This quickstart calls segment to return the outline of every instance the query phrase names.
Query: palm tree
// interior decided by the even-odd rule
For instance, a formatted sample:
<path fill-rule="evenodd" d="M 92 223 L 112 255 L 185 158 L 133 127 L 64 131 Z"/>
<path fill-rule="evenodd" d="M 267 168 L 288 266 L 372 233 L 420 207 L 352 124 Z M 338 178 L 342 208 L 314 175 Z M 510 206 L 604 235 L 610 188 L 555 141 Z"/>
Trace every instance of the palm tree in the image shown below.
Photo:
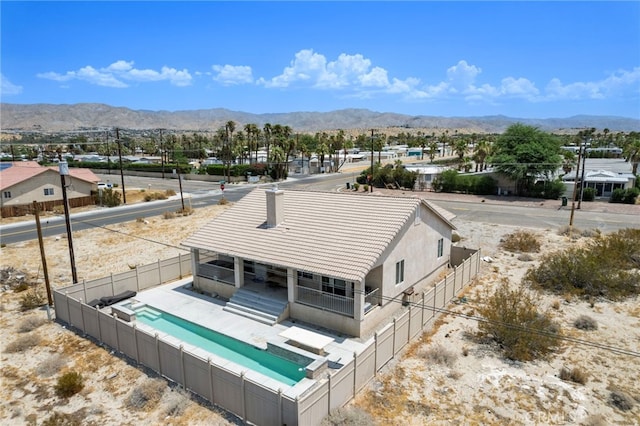
<path fill-rule="evenodd" d="M 632 167 L 632 173 L 637 176 L 638 168 L 640 161 L 640 133 L 636 132 L 630 132 L 625 143 L 623 150 L 623 155 L 626 161 L 631 163 Z"/>
<path fill-rule="evenodd" d="M 282 164 L 285 160 L 285 153 L 283 149 L 279 146 L 274 146 L 271 151 L 271 155 L 270 162 L 275 164 L 276 170 L 276 179 L 279 180 L 282 178 Z"/>
<path fill-rule="evenodd" d="M 428 148 L 428 153 L 430 160 L 432 164 L 435 157 L 438 150 L 438 142 L 434 140 L 433 140 L 429 143 Z"/>
<path fill-rule="evenodd" d="M 270 151 L 270 145 L 272 133 L 272 126 L 270 123 L 266 123 L 263 127 L 263 132 L 265 140 L 266 147 L 267 161 L 267 169 L 269 169 Z"/>
<path fill-rule="evenodd" d="M 329 150 L 327 144 L 323 141 L 318 144 L 317 150 L 316 148 L 316 153 L 318 157 L 320 170 L 322 171 L 324 166 L 324 160 L 326 155 Z"/>
<path fill-rule="evenodd" d="M 227 148 L 225 152 L 226 153 L 224 161 L 226 162 L 227 180 L 230 183 L 230 171 L 233 153 L 233 133 L 237 124 L 231 120 L 225 124 L 226 140 Z"/>
<path fill-rule="evenodd" d="M 461 170 L 463 166 L 464 158 L 468 148 L 468 146 L 467 142 L 465 138 L 462 137 L 457 139 L 454 145 L 454 151 L 455 151 L 458 158 L 459 163 L 458 170 Z"/>
<path fill-rule="evenodd" d="M 475 162 L 475 170 L 476 172 L 484 170 L 485 166 L 485 161 L 488 156 L 489 152 L 489 142 L 483 138 L 474 145 L 474 154 L 473 159 Z"/>

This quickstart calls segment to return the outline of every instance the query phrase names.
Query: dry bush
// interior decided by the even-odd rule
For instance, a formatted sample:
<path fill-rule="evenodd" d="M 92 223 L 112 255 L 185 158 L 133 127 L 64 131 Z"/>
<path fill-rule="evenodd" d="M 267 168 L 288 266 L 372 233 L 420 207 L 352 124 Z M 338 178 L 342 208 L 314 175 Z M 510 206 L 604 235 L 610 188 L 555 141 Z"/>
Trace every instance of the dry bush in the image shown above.
<path fill-rule="evenodd" d="M 441 345 L 436 345 L 430 347 L 423 351 L 422 350 L 421 356 L 430 362 L 434 364 L 445 365 L 451 368 L 455 363 L 457 356 L 454 352 L 448 349 Z"/>
<path fill-rule="evenodd" d="M 174 196 L 176 195 L 176 191 L 172 189 L 167 189 L 166 191 L 165 189 L 165 194 L 167 197 Z"/>
<path fill-rule="evenodd" d="M 225 198 L 223 197 L 219 200 L 218 205 L 226 205 L 230 202 Z"/>
<path fill-rule="evenodd" d="M 574 326 L 579 329 L 589 331 L 598 329 L 598 325 L 596 320 L 586 315 L 580 315 L 574 322 Z"/>
<path fill-rule="evenodd" d="M 46 319 L 36 315 L 32 315 L 23 319 L 18 326 L 18 332 L 23 333 L 30 332 L 47 323 Z"/>
<path fill-rule="evenodd" d="M 493 294 L 488 297 L 484 305 L 479 310 L 480 315 L 485 319 L 478 324 L 480 338 L 489 338 L 499 344 L 507 358 L 522 361 L 529 361 L 543 356 L 551 352 L 558 343 L 557 337 L 558 327 L 550 318 L 548 314 L 539 312 L 536 298 L 522 287 L 511 288 L 508 282 L 504 281 Z"/>
<path fill-rule="evenodd" d="M 38 290 L 38 289 L 34 287 L 29 291 L 25 292 L 20 298 L 20 310 L 25 311 L 33 309 L 45 305 L 45 300 Z"/>
<path fill-rule="evenodd" d="M 576 367 L 572 369 L 570 369 L 563 367 L 559 373 L 559 378 L 564 381 L 569 381 L 583 385 L 587 383 L 588 379 L 588 375 L 585 371 L 581 369 Z"/>
<path fill-rule="evenodd" d="M 534 285 L 557 294 L 568 294 L 582 296 L 586 298 L 606 298 L 610 300 L 619 300 L 637 295 L 640 291 L 640 236 L 640 229 L 627 228 L 613 233 L 596 237 L 580 247 L 573 246 L 562 252 L 548 254 L 543 257 L 538 266 L 527 271 L 523 282 Z"/>
<path fill-rule="evenodd" d="M 186 206 L 185 205 L 184 209 L 179 209 L 175 212 L 179 215 L 185 216 L 189 216 L 193 214 L 194 213 L 194 209 L 192 207 Z"/>
<path fill-rule="evenodd" d="M 73 414 L 55 412 L 45 420 L 42 424 L 42 426 L 78 426 L 82 425 L 82 418 Z"/>
<path fill-rule="evenodd" d="M 23 352 L 36 346 L 40 344 L 42 338 L 37 334 L 28 334 L 19 337 L 7 345 L 4 352 L 10 353 L 14 353 Z"/>
<path fill-rule="evenodd" d="M 322 420 L 321 426 L 369 426 L 379 424 L 368 413 L 361 409 L 356 407 L 343 407 L 332 410 L 330 414 Z"/>
<path fill-rule="evenodd" d="M 140 384 L 133 389 L 127 399 L 126 404 L 127 406 L 132 408 L 141 409 L 156 405 L 161 400 L 166 388 L 166 384 L 163 380 L 147 378 Z"/>
<path fill-rule="evenodd" d="M 629 395 L 623 391 L 618 389 L 615 389 L 611 391 L 609 399 L 609 403 L 616 408 L 620 409 L 622 411 L 628 411 L 632 409 L 635 403 L 634 399 Z"/>
<path fill-rule="evenodd" d="M 582 422 L 583 426 L 607 426 L 608 423 L 605 416 L 601 414 L 594 414 L 589 416 Z"/>
<path fill-rule="evenodd" d="M 55 388 L 56 394 L 60 397 L 67 398 L 76 394 L 82 390 L 84 386 L 84 381 L 82 376 L 80 373 L 73 371 L 69 371 L 58 378 Z"/>
<path fill-rule="evenodd" d="M 136 220 L 137 223 L 145 223 L 146 221 L 147 220 L 143 217 L 137 217 Z"/>
<path fill-rule="evenodd" d="M 534 260 L 533 256 L 527 253 L 522 253 L 524 254 L 520 254 L 517 258 L 518 260 L 526 262 L 529 262 Z"/>
<path fill-rule="evenodd" d="M 36 369 L 37 374 L 43 377 L 48 377 L 52 376 L 57 373 L 67 364 L 68 360 L 65 356 L 55 353 L 48 358 L 41 362 Z"/>
<path fill-rule="evenodd" d="M 168 211 L 165 211 L 163 214 L 163 218 L 166 219 L 172 219 L 176 218 L 176 213 Z"/>
<path fill-rule="evenodd" d="M 539 252 L 541 245 L 539 239 L 539 237 L 532 233 L 527 231 L 519 230 L 505 236 L 501 241 L 500 246 L 504 249 L 513 252 L 526 253 Z"/>
<path fill-rule="evenodd" d="M 172 389 L 171 391 L 165 394 L 164 401 L 165 406 L 164 411 L 167 416 L 172 416 L 174 417 L 182 415 L 188 406 L 190 400 L 189 396 L 187 392 L 182 390 L 176 390 Z"/>

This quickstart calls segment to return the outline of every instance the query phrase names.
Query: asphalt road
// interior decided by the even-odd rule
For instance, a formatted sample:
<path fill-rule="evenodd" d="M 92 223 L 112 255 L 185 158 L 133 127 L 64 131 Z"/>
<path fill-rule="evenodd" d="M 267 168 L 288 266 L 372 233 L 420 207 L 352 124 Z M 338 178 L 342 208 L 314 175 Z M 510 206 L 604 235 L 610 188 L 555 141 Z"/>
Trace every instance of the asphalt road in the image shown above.
<path fill-rule="evenodd" d="M 458 220 L 463 220 L 491 224 L 529 227 L 545 229 L 550 228 L 556 229 L 569 223 L 570 210 L 528 207 L 472 202 L 439 200 L 432 202 L 456 214 Z M 167 211 L 177 211 L 181 205 L 181 200 L 178 196 L 170 200 L 142 203 L 114 208 L 106 208 L 84 213 L 72 214 L 70 220 L 73 231 L 77 231 L 131 221 L 141 217 L 147 218 L 162 214 Z M 640 228 L 640 215 L 577 211 L 574 220 L 574 226 L 581 229 L 597 228 L 606 232 L 628 227 Z M 305 178 L 293 178 L 278 184 L 279 187 L 322 191 L 333 191 L 345 188 L 347 182 L 354 183 L 358 172 L 314 176 Z M 182 181 L 183 193 L 188 194 L 185 198 L 185 204 L 195 208 L 217 204 L 222 196 L 218 183 L 195 181 Z M 35 222 L 29 221 L 0 227 L 0 242 L 4 245 L 37 238 Z M 168 189 L 173 189 L 179 194 L 178 181 L 174 179 L 164 179 L 144 178 L 125 176 L 126 187 Z M 52 218 L 48 216 L 41 219 L 43 236 L 62 235 L 66 233 L 64 217 L 60 216 Z M 253 189 L 253 185 L 226 185 L 224 196 L 230 201 L 237 201 Z"/>

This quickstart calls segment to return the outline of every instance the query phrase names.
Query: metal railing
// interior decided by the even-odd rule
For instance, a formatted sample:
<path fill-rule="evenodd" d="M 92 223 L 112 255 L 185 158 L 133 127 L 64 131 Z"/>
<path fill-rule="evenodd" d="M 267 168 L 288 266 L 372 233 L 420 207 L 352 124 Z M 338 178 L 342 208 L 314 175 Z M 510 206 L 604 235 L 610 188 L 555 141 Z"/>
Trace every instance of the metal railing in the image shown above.
<path fill-rule="evenodd" d="M 213 265 L 209 263 L 199 263 L 197 269 L 197 275 L 204 278 L 212 279 L 212 280 L 226 284 L 235 285 L 235 274 L 233 269 L 226 268 L 221 266 Z"/>
<path fill-rule="evenodd" d="M 378 295 L 380 288 L 376 288 L 371 291 L 365 294 L 365 313 L 369 312 L 374 306 L 379 304 L 380 300 Z"/>
<path fill-rule="evenodd" d="M 297 302 L 312 306 L 321 309 L 352 317 L 354 312 L 354 299 L 350 297 L 341 296 L 321 291 L 306 287 L 297 286 L 298 291 Z"/>

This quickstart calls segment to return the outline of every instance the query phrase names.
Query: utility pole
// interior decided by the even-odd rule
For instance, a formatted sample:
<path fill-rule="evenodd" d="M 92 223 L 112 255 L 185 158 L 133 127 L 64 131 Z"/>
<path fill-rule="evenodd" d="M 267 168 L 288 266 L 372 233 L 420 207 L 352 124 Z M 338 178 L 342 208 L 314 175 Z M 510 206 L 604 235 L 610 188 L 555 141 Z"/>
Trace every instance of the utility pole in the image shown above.
<path fill-rule="evenodd" d="M 578 201 L 578 205 L 577 209 L 581 209 L 581 202 L 583 197 L 584 185 L 585 170 L 587 153 L 587 144 L 589 140 L 587 137 L 584 142 L 584 152 L 582 158 L 582 167 L 580 183 L 580 195 Z"/>
<path fill-rule="evenodd" d="M 33 205 L 36 224 L 39 244 L 41 257 L 43 268 L 46 289 L 48 302 L 49 306 L 53 306 L 53 301 L 52 297 L 47 265 L 46 260 L 44 248 L 43 239 L 40 221 L 39 214 L 39 207 L 37 202 L 33 200 Z"/>
<path fill-rule="evenodd" d="M 121 149 L 121 141 L 119 137 L 119 130 L 120 129 L 116 128 L 116 138 L 118 146 L 119 166 L 120 168 L 121 182 L 123 198 L 123 204 L 126 204 L 126 195 L 124 179 L 122 160 Z"/>
<path fill-rule="evenodd" d="M 578 176 L 580 171 L 580 167 L 582 150 L 582 142 L 578 150 L 578 158 L 575 178 L 574 179 L 574 185 L 572 199 L 572 204 L 569 224 L 570 232 L 573 225 L 573 221 L 575 208 L 576 194 L 577 194 Z"/>
<path fill-rule="evenodd" d="M 15 159 L 14 146 L 13 144 L 10 145 L 12 161 L 16 162 L 15 161 Z"/>
<path fill-rule="evenodd" d="M 181 177 L 179 168 L 179 164 L 177 164 L 177 168 L 176 171 L 178 176 L 180 193 L 181 198 L 182 212 L 184 215 L 185 210 L 183 193 L 182 186 Z"/>
<path fill-rule="evenodd" d="M 162 129 L 159 129 L 160 139 L 161 158 L 162 170 L 162 179 L 166 178 L 165 177 L 165 168 L 164 170 L 165 162 L 165 157 L 164 146 L 162 136 Z"/>
<path fill-rule="evenodd" d="M 373 192 L 373 183 L 374 163 L 374 129 L 371 129 L 371 162 L 370 160 L 371 166 L 369 184 L 370 192 Z"/>
<path fill-rule="evenodd" d="M 111 166 L 110 153 L 111 155 L 109 144 L 109 132 L 108 129 L 105 133 L 106 146 L 107 150 L 108 174 L 111 174 Z"/>
<path fill-rule="evenodd" d="M 76 284 L 78 281 L 75 263 L 74 249 L 73 248 L 72 232 L 69 214 L 69 206 L 66 188 L 67 188 L 65 176 L 69 176 L 69 171 L 67 162 L 61 159 L 63 157 L 59 153 L 59 170 L 61 178 L 61 182 L 63 197 L 64 208 L 66 227 L 69 251 L 73 284 Z"/>

